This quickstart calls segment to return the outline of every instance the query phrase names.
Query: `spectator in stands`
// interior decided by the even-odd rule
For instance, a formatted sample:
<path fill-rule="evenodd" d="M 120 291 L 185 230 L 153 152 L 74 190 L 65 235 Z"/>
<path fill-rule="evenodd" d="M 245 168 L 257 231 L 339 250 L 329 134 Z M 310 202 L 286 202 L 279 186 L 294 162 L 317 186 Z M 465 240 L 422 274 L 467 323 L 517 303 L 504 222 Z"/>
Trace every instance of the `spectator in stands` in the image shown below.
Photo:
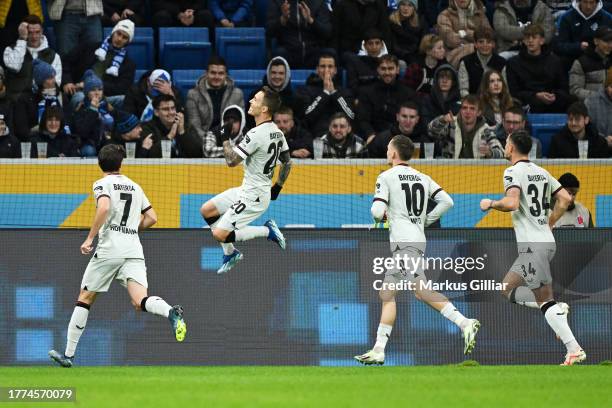
<path fill-rule="evenodd" d="M 424 15 L 419 15 L 418 10 L 418 0 L 399 0 L 398 5 L 398 9 L 389 15 L 390 25 L 390 29 L 392 36 L 393 52 L 399 59 L 405 61 L 408 65 L 418 59 L 419 49 L 419 45 L 428 28 Z"/>
<path fill-rule="evenodd" d="M 367 146 L 369 157 L 374 158 L 386 158 L 387 146 L 391 139 L 397 135 L 403 135 L 410 138 L 415 146 L 420 146 L 420 157 L 424 159 L 424 147 L 423 143 L 434 143 L 427 133 L 427 126 L 421 119 L 419 112 L 419 106 L 413 101 L 407 101 L 400 104 L 399 109 L 396 115 L 396 123 L 389 129 L 378 133 L 367 141 Z M 434 152 L 439 154 L 441 152 Z"/>
<path fill-rule="evenodd" d="M 155 97 L 161 94 L 170 95 L 174 97 L 179 111 L 183 110 L 180 91 L 173 85 L 171 75 L 166 71 L 162 69 L 156 69 L 152 71 L 148 71 L 142 75 L 138 83 L 132 85 L 127 92 L 121 109 L 137 116 L 142 123 L 153 118 L 153 109 L 152 102 Z"/>
<path fill-rule="evenodd" d="M 435 1 L 429 0 L 418 0 L 418 8 L 419 14 L 422 14 L 425 18 L 427 25 L 428 30 L 433 27 L 437 24 L 437 17 L 441 10 L 440 5 L 439 7 L 440 2 L 436 0 Z"/>
<path fill-rule="evenodd" d="M 287 61 L 282 57 L 273 57 L 268 64 L 266 72 L 262 80 L 262 87 L 267 86 L 279 93 L 281 100 L 281 105 L 288 107 L 296 111 L 300 109 L 300 104 L 292 89 L 291 82 L 291 69 Z M 255 127 L 255 121 L 252 115 L 247 115 L 246 124 L 246 128 L 249 129 Z M 249 101 L 252 100 L 260 89 L 255 89 L 249 96 Z M 246 111 L 250 108 L 250 101 Z"/>
<path fill-rule="evenodd" d="M 575 96 L 581 101 L 603 88 L 606 78 L 607 71 L 612 65 L 612 59 L 610 55 L 612 51 L 612 28 L 608 27 L 599 27 L 594 35 L 594 43 L 585 50 L 582 56 L 573 62 L 570 72 L 569 84 L 570 88 L 570 93 Z"/>
<path fill-rule="evenodd" d="M 482 79 L 478 94 L 483 117 L 489 126 L 496 126 L 502 123 L 503 112 L 513 106 L 513 101 L 508 89 L 506 82 L 500 72 L 496 70 L 489 70 L 484 75 Z"/>
<path fill-rule="evenodd" d="M 114 125 L 114 120 L 111 114 L 115 107 L 105 98 L 103 81 L 91 70 L 87 70 L 83 78 L 83 90 L 85 97 L 79 104 L 75 111 L 72 122 L 72 127 L 80 141 L 79 148 L 82 157 L 95 157 L 101 144 L 110 134 Z"/>
<path fill-rule="evenodd" d="M 561 16 L 555 40 L 555 51 L 564 61 L 568 69 L 574 60 L 581 56 L 584 51 L 588 48 L 598 27 L 608 27 L 612 26 L 612 15 L 603 9 L 603 5 L 601 0 L 575 0 L 570 10 Z"/>
<path fill-rule="evenodd" d="M 207 27 L 211 35 L 214 27 L 214 19 L 210 11 L 207 9 L 205 1 L 195 0 L 151 0 L 152 25 L 155 27 Z"/>
<path fill-rule="evenodd" d="M 242 90 L 236 87 L 233 80 L 228 77 L 226 63 L 221 57 L 212 56 L 209 61 L 207 71 L 198 80 L 195 87 L 188 91 L 185 108 L 189 125 L 197 134 L 200 140 L 204 140 L 209 129 L 214 128 L 220 125 L 222 112 L 230 105 L 237 105 L 244 110 L 244 98 Z"/>
<path fill-rule="evenodd" d="M 63 109 L 58 105 L 53 105 L 45 109 L 41 121 L 38 131 L 31 136 L 32 148 L 34 152 L 34 157 L 38 157 L 38 153 L 36 143 L 41 142 L 47 143 L 47 157 L 79 157 L 78 145 L 77 141 L 71 134 L 65 123 Z"/>
<path fill-rule="evenodd" d="M 481 0 L 449 0 L 449 7 L 439 14 L 437 24 L 438 32 L 448 50 L 447 59 L 454 67 L 458 67 L 460 59 L 474 51 L 474 31 L 479 27 L 484 27 L 491 28 L 487 18 L 485 8 Z"/>
<path fill-rule="evenodd" d="M 323 51 L 330 53 L 329 49 L 322 49 L 323 45 L 328 43 L 332 35 L 331 13 L 323 0 L 309 0 L 297 2 L 285 0 L 269 0 L 267 13 L 266 32 L 268 36 L 277 40 L 278 47 L 275 53 L 286 59 L 293 68 L 309 68 L 316 65 L 319 54 Z"/>
<path fill-rule="evenodd" d="M 5 115 L 0 110 L 0 158 L 21 158 L 20 141 L 12 134 L 5 120 Z"/>
<path fill-rule="evenodd" d="M 506 69 L 506 75 L 511 95 L 520 100 L 522 104 L 528 105 L 531 113 L 564 113 L 571 100 L 567 90 L 568 86 L 566 75 L 563 70 L 560 60 L 545 45 L 544 30 L 539 24 L 531 24 L 524 31 L 523 46 L 518 55 L 509 60 Z"/>
<path fill-rule="evenodd" d="M 5 0 L 0 3 L 0 52 L 4 50 L 7 46 L 14 44 L 18 38 L 18 27 L 27 15 L 37 15 L 42 21 L 43 17 L 43 9 L 41 4 L 41 0 Z"/>
<path fill-rule="evenodd" d="M 37 59 L 33 61 L 33 69 L 34 87 L 27 91 L 22 93 L 17 103 L 18 120 L 23 123 L 22 130 L 17 131 L 23 135 L 17 137 L 24 139 L 28 137 L 31 130 L 35 130 L 42 118 L 45 109 L 51 106 L 58 106 L 61 108 L 63 104 L 61 91 L 56 79 L 56 72 L 53 66 L 41 60 Z"/>
<path fill-rule="evenodd" d="M 576 201 L 576 197 L 579 191 L 580 183 L 576 176 L 571 173 L 565 173 L 558 178 L 558 180 L 561 185 L 569 194 L 571 198 L 570 204 L 564 214 L 559 218 L 555 224 L 554 228 L 591 228 L 595 227 L 590 211 L 581 203 Z M 554 208 L 554 204 L 550 206 Z"/>
<path fill-rule="evenodd" d="M 493 19 L 493 26 L 497 35 L 498 52 L 507 59 L 517 54 L 520 48 L 524 29 L 531 24 L 539 24 L 544 28 L 545 34 L 545 44 L 549 45 L 553 37 L 555 28 L 554 20 L 550 8 L 541 0 L 504 0 L 497 3 Z"/>
<path fill-rule="evenodd" d="M 162 94 L 154 98 L 153 102 L 154 112 L 154 118 L 151 120 L 142 124 L 142 134 L 146 135 L 141 143 L 141 149 L 137 150 L 137 157 L 148 158 L 162 158 L 161 140 L 172 140 L 171 157 L 176 158 L 197 158 L 203 156 L 202 142 L 192 126 L 187 127 L 185 123 L 185 117 L 183 113 L 176 110 L 176 103 L 173 96 Z"/>
<path fill-rule="evenodd" d="M 128 112 L 117 110 L 113 111 L 114 123 L 114 127 L 110 137 L 103 142 L 103 145 L 110 144 L 115 144 L 123 146 L 125 149 L 125 143 L 132 142 L 136 144 L 136 157 L 142 156 L 141 152 L 142 148 L 141 144 L 143 139 L 141 135 L 142 131 L 141 121 L 134 115 Z"/>
<path fill-rule="evenodd" d="M 83 86 L 83 77 L 85 72 L 90 69 L 103 81 L 105 94 L 109 102 L 115 107 L 121 107 L 126 90 L 132 85 L 135 73 L 135 64 L 128 55 L 126 48 L 134 36 L 134 23 L 130 20 L 121 20 L 112 30 L 112 34 L 102 42 L 86 42 L 80 43 L 67 55 L 63 59 L 63 90 L 66 95 L 71 96 L 70 104 L 73 109 L 84 99 Z"/>
<path fill-rule="evenodd" d="M 449 113 L 455 115 L 459 112 L 461 105 L 461 99 L 458 82 L 457 73 L 449 63 L 441 66 L 435 71 L 433 85 L 430 95 L 426 96 L 422 104 L 423 105 L 421 110 L 424 122 L 428 123 L 440 115 L 445 115 Z"/>
<path fill-rule="evenodd" d="M 223 142 L 228 139 L 236 146 L 243 136 L 243 132 L 246 124 L 244 110 L 237 105 L 230 105 L 223 112 L 222 118 L 222 123 L 208 131 L 203 141 L 204 157 L 209 158 L 219 158 L 224 157 L 223 149 Z"/>
<path fill-rule="evenodd" d="M 61 83 L 62 62 L 60 57 L 54 50 L 49 47 L 47 40 L 43 33 L 42 20 L 37 16 L 28 14 L 18 28 L 18 33 L 19 37 L 13 47 L 8 46 L 4 51 L 3 56 L 3 61 L 6 68 L 7 83 L 9 95 L 17 99 L 21 93 L 31 91 L 33 84 L 33 61 L 38 59 L 52 65 L 56 73 L 55 79 L 59 86 Z"/>
<path fill-rule="evenodd" d="M 376 81 L 378 77 L 377 71 L 379 58 L 389 53 L 381 33 L 375 29 L 368 29 L 365 33 L 361 48 L 358 53 L 353 53 L 347 52 L 343 55 L 344 65 L 347 71 L 348 87 L 356 94 L 359 89 Z"/>
<path fill-rule="evenodd" d="M 322 157 L 314 157 L 315 159 L 326 158 L 361 158 L 367 155 L 365 143 L 362 138 L 353 133 L 349 117 L 345 113 L 340 112 L 333 114 L 330 118 L 328 132 L 313 141 L 313 145 L 318 144 L 322 146 Z M 314 151 L 318 150 L 315 146 Z"/>
<path fill-rule="evenodd" d="M 396 113 L 398 112 L 399 106 L 402 102 L 416 99 L 416 93 L 411 89 L 397 80 L 399 72 L 399 62 L 396 56 L 388 54 L 379 59 L 377 71 L 378 73 L 378 80 L 372 84 L 361 89 L 358 99 L 357 112 L 357 119 L 360 131 L 367 140 L 378 132 L 391 128 L 395 122 Z"/>
<path fill-rule="evenodd" d="M 496 43 L 495 32 L 491 29 L 484 27 L 475 30 L 474 35 L 474 43 L 475 51 L 461 59 L 459 65 L 458 76 L 460 92 L 462 97 L 468 94 L 477 94 L 483 75 L 486 70 L 493 69 L 503 73 L 507 61 L 495 52 Z"/>
<path fill-rule="evenodd" d="M 550 8 L 554 18 L 556 20 L 572 6 L 573 0 L 545 0 L 546 5 Z"/>
<path fill-rule="evenodd" d="M 293 110 L 286 106 L 282 106 L 274 115 L 273 119 L 275 123 L 284 134 L 289 147 L 291 157 L 300 158 L 308 158 L 313 156 L 313 137 L 308 131 L 295 122 Z"/>
<path fill-rule="evenodd" d="M 567 125 L 563 128 L 552 139 L 548 158 L 579 158 L 578 141 L 583 140 L 588 141 L 588 158 L 606 158 L 610 157 L 606 140 L 600 136 L 595 128 L 590 122 L 589 114 L 586 106 L 581 102 L 575 102 L 568 108 L 567 115 L 568 113 Z"/>
<path fill-rule="evenodd" d="M 610 153 L 612 154 L 612 68 L 609 68 L 607 72 L 607 77 L 605 87 L 586 99 L 585 104 L 588 109 L 590 119 L 600 135 L 606 138 L 609 148 Z"/>
<path fill-rule="evenodd" d="M 296 96 L 300 102 L 302 123 L 311 133 L 315 135 L 324 133 L 328 127 L 330 118 L 335 112 L 344 112 L 349 118 L 354 119 L 355 115 L 353 108 L 353 95 L 348 89 L 344 88 L 340 85 L 340 79 L 337 75 L 337 68 L 335 56 L 330 54 L 321 54 L 315 73 L 311 74 L 306 81 L 305 85 L 297 88 L 296 92 Z"/>
<path fill-rule="evenodd" d="M 97 43 L 99 44 L 102 40 L 102 29 L 101 18 L 103 14 L 103 0 L 47 0 L 49 18 L 55 22 L 55 31 L 57 48 L 62 57 L 67 55 L 80 44 Z"/>
<path fill-rule="evenodd" d="M 519 130 L 526 130 L 527 121 L 525 113 L 521 107 L 517 105 L 512 105 L 503 112 L 503 119 L 501 124 L 499 124 L 492 130 L 504 149 L 505 148 L 507 137 L 512 133 Z M 540 140 L 532 136 L 532 145 L 536 150 L 536 158 L 542 158 L 542 145 Z"/>
<path fill-rule="evenodd" d="M 128 19 L 134 22 L 136 26 L 145 26 L 145 19 L 144 17 L 145 13 L 144 0 L 103 0 L 103 11 L 102 22 L 103 26 L 111 27 L 117 24 L 121 20 Z"/>
<path fill-rule="evenodd" d="M 335 3 L 332 15 L 332 22 L 334 41 L 334 47 L 342 56 L 345 52 L 358 53 L 362 40 L 362 34 L 365 29 L 375 28 L 381 32 L 385 43 L 390 44 L 391 39 L 388 14 L 385 0 L 343 0 Z"/>
<path fill-rule="evenodd" d="M 209 7 L 216 21 L 217 25 L 225 28 L 242 27 L 252 26 L 254 22 L 254 16 L 252 11 L 254 0 L 209 0 Z"/>
<path fill-rule="evenodd" d="M 429 135 L 442 146 L 442 153 L 444 157 L 453 158 L 474 158 L 478 159 L 489 158 L 504 158 L 504 151 L 499 141 L 481 116 L 480 101 L 476 95 L 468 95 L 462 99 L 460 112 L 456 117 L 449 113 L 438 117 L 428 124 Z"/>
<path fill-rule="evenodd" d="M 442 39 L 434 34 L 425 34 L 422 39 L 419 46 L 419 56 L 407 68 L 402 80 L 404 84 L 413 89 L 420 95 L 426 95 L 430 94 L 433 83 L 434 73 L 438 67 L 447 63 L 445 56 L 446 52 Z"/>
<path fill-rule="evenodd" d="M 8 96 L 5 77 L 5 71 L 0 64 L 0 112 L 3 116 L 3 121 L 6 127 L 10 130 L 14 128 L 16 108 L 14 100 Z"/>

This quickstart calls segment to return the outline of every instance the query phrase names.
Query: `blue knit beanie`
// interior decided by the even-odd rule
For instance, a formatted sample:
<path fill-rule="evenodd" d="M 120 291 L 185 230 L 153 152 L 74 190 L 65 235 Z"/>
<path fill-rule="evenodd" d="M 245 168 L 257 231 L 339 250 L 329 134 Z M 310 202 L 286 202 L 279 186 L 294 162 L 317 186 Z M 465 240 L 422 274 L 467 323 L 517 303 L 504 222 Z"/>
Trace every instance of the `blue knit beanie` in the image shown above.
<path fill-rule="evenodd" d="M 140 123 L 139 119 L 134 115 L 128 112 L 121 111 L 117 111 L 116 115 L 115 124 L 115 128 L 118 134 L 124 134 L 128 133 L 138 126 Z"/>
<path fill-rule="evenodd" d="M 50 78 L 55 78 L 56 72 L 53 66 L 39 59 L 35 59 L 33 62 L 33 78 L 36 85 L 41 86 L 46 80 Z"/>
<path fill-rule="evenodd" d="M 103 89 L 103 83 L 101 79 L 91 70 L 87 70 L 84 74 L 83 78 L 84 86 L 84 90 L 85 96 L 91 91 L 98 89 Z"/>

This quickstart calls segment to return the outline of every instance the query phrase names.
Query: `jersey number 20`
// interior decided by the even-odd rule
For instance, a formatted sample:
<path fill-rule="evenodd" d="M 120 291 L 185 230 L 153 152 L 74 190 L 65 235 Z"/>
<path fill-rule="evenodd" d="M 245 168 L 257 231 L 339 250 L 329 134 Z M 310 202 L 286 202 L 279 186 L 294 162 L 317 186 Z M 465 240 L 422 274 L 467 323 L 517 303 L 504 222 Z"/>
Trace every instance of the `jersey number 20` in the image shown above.
<path fill-rule="evenodd" d="M 279 141 L 276 143 L 271 143 L 267 151 L 267 152 L 272 154 L 269 159 L 266 163 L 263 170 L 264 174 L 269 175 L 273 172 L 280 154 L 283 142 Z"/>
<path fill-rule="evenodd" d="M 420 216 L 424 208 L 425 196 L 425 191 L 423 185 L 418 183 L 412 184 L 406 183 L 402 183 L 401 186 L 405 193 L 406 199 L 406 207 L 410 215 L 416 216 Z"/>

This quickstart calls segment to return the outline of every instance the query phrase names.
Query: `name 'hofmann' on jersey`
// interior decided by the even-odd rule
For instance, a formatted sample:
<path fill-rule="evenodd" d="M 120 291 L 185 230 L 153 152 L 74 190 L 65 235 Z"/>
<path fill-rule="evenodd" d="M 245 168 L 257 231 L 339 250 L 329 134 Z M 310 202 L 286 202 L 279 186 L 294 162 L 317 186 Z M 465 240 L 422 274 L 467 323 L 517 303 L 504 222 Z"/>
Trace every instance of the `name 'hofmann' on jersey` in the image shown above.
<path fill-rule="evenodd" d="M 123 226 L 122 226 L 115 224 L 110 224 L 109 227 L 110 230 L 123 233 L 126 234 L 135 235 L 133 234 L 138 234 L 138 230 L 130 228 Z"/>

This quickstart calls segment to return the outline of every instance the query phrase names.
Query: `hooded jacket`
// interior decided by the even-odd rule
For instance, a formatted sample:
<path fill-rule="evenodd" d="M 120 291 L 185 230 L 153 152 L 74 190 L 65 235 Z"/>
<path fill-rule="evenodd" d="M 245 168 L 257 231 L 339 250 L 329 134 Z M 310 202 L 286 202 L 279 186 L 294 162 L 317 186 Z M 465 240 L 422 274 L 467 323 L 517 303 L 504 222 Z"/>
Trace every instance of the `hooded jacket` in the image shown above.
<path fill-rule="evenodd" d="M 435 118 L 441 115 L 446 115 L 449 111 L 456 115 L 460 108 L 461 104 L 461 99 L 457 73 L 453 67 L 449 64 L 445 64 L 440 66 L 435 70 L 431 92 L 424 100 L 422 104 L 422 113 L 421 115 L 425 123 L 429 123 Z M 439 76 L 442 70 L 450 70 L 453 76 L 453 84 L 446 98 L 443 95 L 439 87 Z"/>
<path fill-rule="evenodd" d="M 359 87 L 374 83 L 378 76 L 377 68 L 380 57 L 389 53 L 386 45 L 384 41 L 380 53 L 375 57 L 369 56 L 365 48 L 365 41 L 362 41 L 361 48 L 356 55 L 345 56 L 345 65 L 347 72 L 348 87 L 357 93 Z"/>
<path fill-rule="evenodd" d="M 578 143 L 576 138 L 572 133 L 566 124 L 552 139 L 548 155 L 548 158 L 579 158 Z M 596 129 L 589 123 L 586 127 L 586 140 L 588 140 L 588 158 L 606 158 L 610 157 L 607 143 L 605 139 L 599 135 Z"/>
<path fill-rule="evenodd" d="M 198 80 L 195 87 L 188 91 L 185 108 L 186 106 L 187 119 L 191 127 L 193 127 L 200 140 L 204 140 L 206 133 L 210 128 L 213 121 L 214 110 L 213 103 L 208 91 L 209 87 L 207 83 L 207 75 L 203 74 Z M 242 91 L 235 86 L 234 82 L 231 78 L 227 77 L 224 92 L 221 99 L 220 114 L 230 105 L 237 105 L 244 109 L 244 99 Z"/>
<path fill-rule="evenodd" d="M 41 43 L 37 48 L 28 47 L 26 40 L 18 39 L 14 47 L 6 47 L 3 54 L 3 60 L 6 67 L 7 85 L 10 94 L 16 95 L 25 91 L 29 91 L 32 89 L 33 77 L 33 59 L 40 59 L 52 65 L 56 73 L 55 77 L 58 87 L 62 82 L 62 62 L 60 56 L 55 51 L 50 48 L 46 37 L 42 34 Z"/>
<path fill-rule="evenodd" d="M 511 58 L 506 65 L 506 75 L 509 88 L 511 95 L 519 99 L 524 105 L 537 105 L 541 103 L 536 97 L 536 93 L 543 91 L 550 92 L 567 99 L 568 95 L 567 88 L 568 86 L 566 76 L 563 71 L 561 62 L 558 57 L 551 53 L 549 48 L 544 46 L 541 53 L 537 56 L 533 56 L 528 53 L 527 49 L 523 45 L 518 55 Z"/>
<path fill-rule="evenodd" d="M 587 106 L 591 122 L 596 128 L 599 134 L 605 137 L 612 134 L 612 99 L 607 94 L 605 88 L 603 88 L 588 97 L 585 101 L 585 105 Z"/>
<path fill-rule="evenodd" d="M 64 156 L 65 157 L 79 157 L 78 145 L 77 141 L 71 134 L 67 133 L 64 121 L 62 120 L 60 124 L 60 129 L 58 133 L 54 135 L 49 134 L 44 127 L 44 125 L 41 126 L 39 131 L 32 136 L 32 148 L 34 157 L 37 157 L 38 153 L 36 142 L 43 142 L 47 143 L 47 158 Z M 42 123 L 46 123 L 45 115 L 43 114 Z"/>
<path fill-rule="evenodd" d="M 591 16 L 587 17 L 580 10 L 577 0 L 573 0 L 571 9 L 560 17 L 558 32 L 554 42 L 555 47 L 555 51 L 558 55 L 574 59 L 579 57 L 583 53 L 579 43 L 585 41 L 591 41 L 595 32 L 599 27 L 612 26 L 612 15 L 604 10 L 602 0 L 599 1 L 596 10 Z"/>
<path fill-rule="evenodd" d="M 443 65 L 448 63 L 445 59 L 438 61 L 435 67 L 433 68 L 428 67 L 425 63 L 425 57 L 421 55 L 416 59 L 416 61 L 409 65 L 406 70 L 402 79 L 403 83 L 412 89 L 416 90 L 419 95 L 426 95 L 430 94 L 434 76 L 436 69 Z"/>
<path fill-rule="evenodd" d="M 523 36 L 523 31 L 526 26 L 524 21 L 519 22 L 519 18 L 516 13 L 513 4 L 516 0 L 506 0 L 496 4 L 496 8 L 493 17 L 493 24 L 497 37 L 497 42 L 496 52 L 500 53 L 512 49 L 516 49 L 520 47 Z M 531 10 L 529 13 L 530 18 L 528 22 L 531 24 L 539 24 L 543 27 L 545 34 L 545 40 L 546 44 L 550 43 L 553 37 L 555 29 L 555 22 L 550 8 L 541 0 L 531 0 Z"/>
<path fill-rule="evenodd" d="M 334 48 L 339 51 L 339 55 L 346 51 L 354 53 L 358 52 L 361 42 L 364 28 L 374 28 L 381 32 L 383 39 L 387 44 L 391 44 L 391 39 L 387 7 L 387 2 L 383 0 L 343 0 L 335 3 L 332 16 L 332 24 L 334 32 Z"/>
<path fill-rule="evenodd" d="M 223 141 L 222 137 L 225 132 L 230 132 L 232 128 L 224 125 L 224 121 L 222 119 L 222 123 L 214 128 L 208 131 L 203 141 L 204 157 L 207 158 L 216 158 L 223 157 Z M 235 110 L 239 112 L 240 118 L 240 128 L 238 134 L 231 139 L 231 143 L 235 145 L 241 140 L 246 123 L 244 110 L 239 105 L 230 105 L 223 110 L 221 118 L 225 118 L 227 111 Z"/>
<path fill-rule="evenodd" d="M 607 70 L 612 66 L 612 56 L 610 55 L 604 59 L 601 55 L 596 52 L 594 47 L 590 46 L 584 53 L 584 54 L 573 63 L 569 73 L 569 86 L 570 94 L 576 96 L 579 100 L 583 101 L 588 97 L 604 87 L 607 75 Z"/>
<path fill-rule="evenodd" d="M 21 152 L 20 141 L 12 134 L 11 130 L 8 126 L 7 122 L 4 134 L 0 134 L 0 158 L 21 158 Z"/>

